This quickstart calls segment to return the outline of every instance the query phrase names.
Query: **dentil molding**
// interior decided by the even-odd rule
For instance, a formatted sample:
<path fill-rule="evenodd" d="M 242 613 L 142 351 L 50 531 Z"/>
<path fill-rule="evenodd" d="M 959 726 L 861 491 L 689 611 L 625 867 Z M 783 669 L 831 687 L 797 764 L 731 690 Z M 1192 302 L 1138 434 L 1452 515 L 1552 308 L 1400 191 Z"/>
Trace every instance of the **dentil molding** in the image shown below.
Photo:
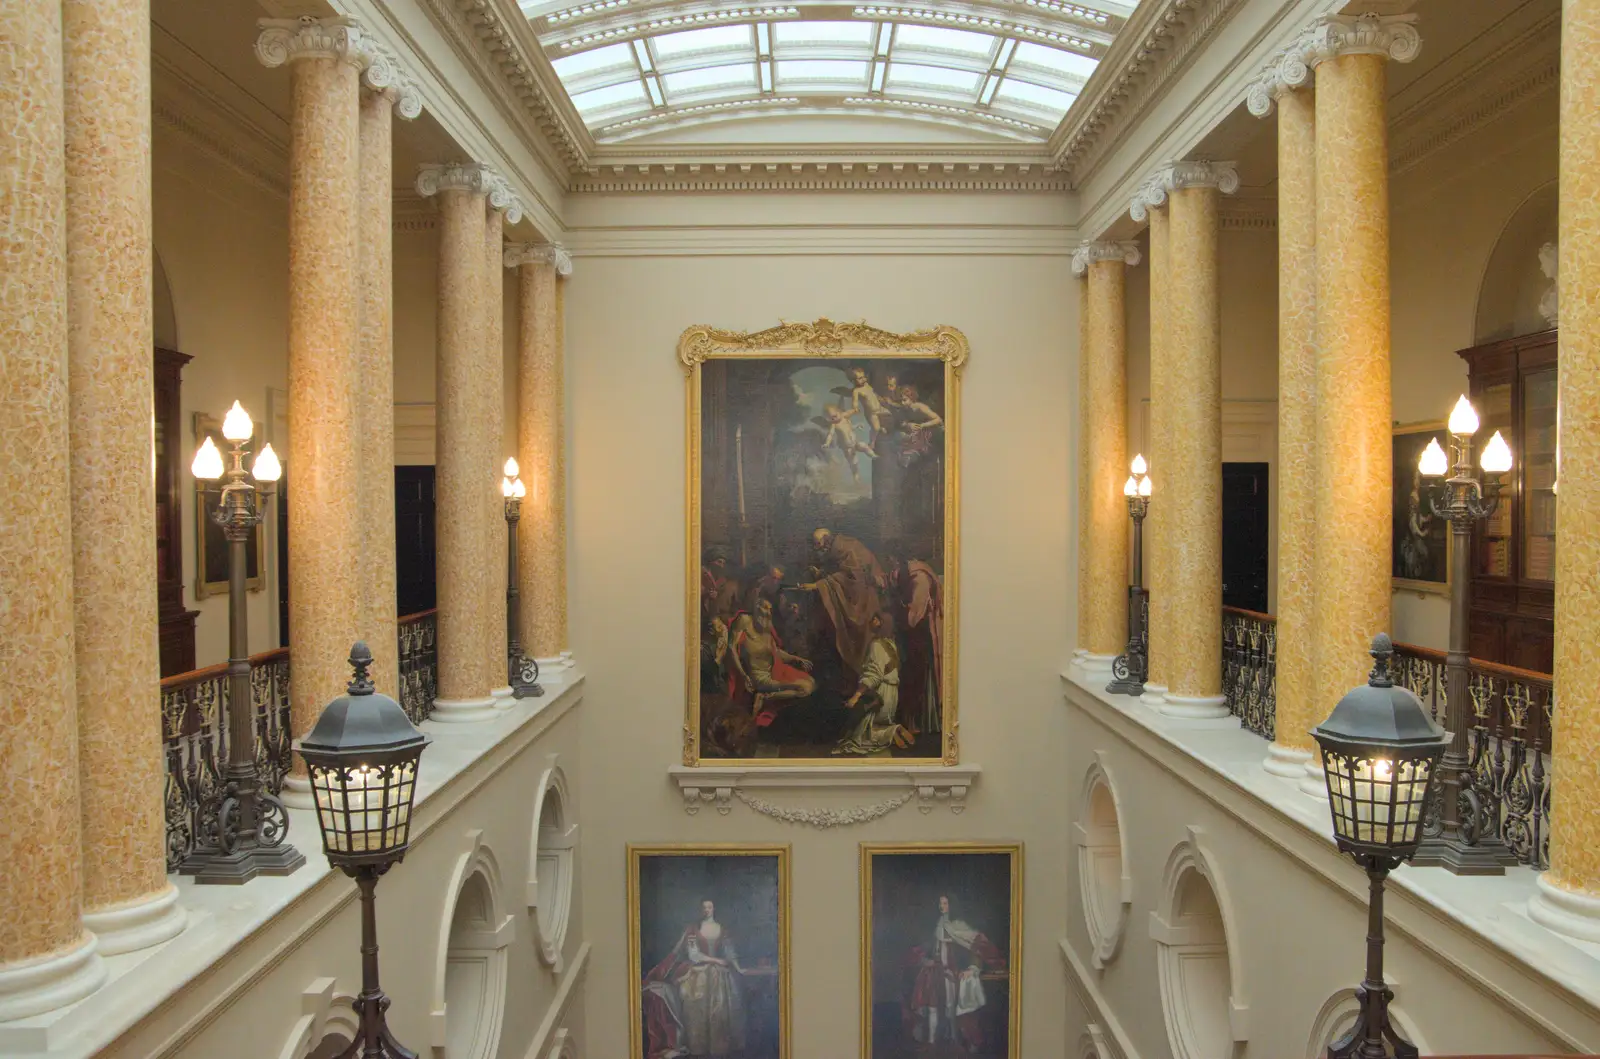
<path fill-rule="evenodd" d="M 982 770 L 975 764 L 955 766 L 925 765 L 896 766 L 891 761 L 883 764 L 826 766 L 738 765 L 708 767 L 670 766 L 669 775 L 681 791 L 686 813 L 695 816 L 703 805 L 714 805 L 719 815 L 728 816 L 735 796 L 756 811 L 780 820 L 823 828 L 861 823 L 886 815 L 916 798 L 919 810 L 925 814 L 941 803 L 957 814 L 964 810 L 967 794 Z M 892 790 L 888 797 L 867 805 L 854 807 L 788 807 L 772 804 L 752 791 Z"/>
<path fill-rule="evenodd" d="M 1143 260 L 1137 243 L 1124 241 L 1091 241 L 1082 243 L 1074 250 L 1072 258 L 1072 270 L 1075 275 L 1083 275 L 1087 273 L 1091 264 L 1095 262 L 1113 261 L 1123 263 L 1129 266 L 1136 266 Z"/>
<path fill-rule="evenodd" d="M 559 244 L 549 244 L 518 242 L 510 242 L 505 245 L 503 263 L 506 268 L 515 268 L 524 264 L 549 265 L 554 267 L 558 276 L 571 277 L 573 270 L 572 256 L 569 251 Z"/>

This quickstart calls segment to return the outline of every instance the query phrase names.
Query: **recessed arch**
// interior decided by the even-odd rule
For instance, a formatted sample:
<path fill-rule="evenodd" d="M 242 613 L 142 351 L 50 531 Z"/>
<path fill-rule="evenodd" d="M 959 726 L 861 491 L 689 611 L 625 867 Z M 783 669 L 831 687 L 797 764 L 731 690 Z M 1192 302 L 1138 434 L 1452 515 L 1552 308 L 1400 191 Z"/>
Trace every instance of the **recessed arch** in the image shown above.
<path fill-rule="evenodd" d="M 472 830 L 467 837 L 470 849 L 459 858 L 453 871 L 441 919 L 433 991 L 431 1043 L 454 1059 L 488 1059 L 497 1053 L 507 995 L 507 950 L 515 937 L 515 918 L 503 911 L 501 873 L 493 850 L 484 842 L 482 830 Z"/>
<path fill-rule="evenodd" d="M 1089 1022 L 1078 1041 L 1077 1059 L 1122 1059 L 1109 1033 L 1099 1023 Z"/>
<path fill-rule="evenodd" d="M 152 246 L 152 308 L 153 344 L 158 347 L 173 350 L 180 350 L 176 309 L 169 278 L 159 253 Z"/>
<path fill-rule="evenodd" d="M 534 806 L 530 860 L 527 889 L 527 903 L 541 959 L 558 974 L 564 970 L 564 948 L 571 908 L 578 826 L 565 772 L 558 763 L 558 755 L 551 754 L 540 778 Z"/>
<path fill-rule="evenodd" d="M 1085 918 L 1092 946 L 1091 963 L 1100 970 L 1116 956 L 1131 912 L 1133 881 L 1128 869 L 1129 859 L 1126 837 L 1122 829 L 1121 807 L 1104 751 L 1097 751 L 1096 758 L 1087 771 L 1079 802 L 1079 818 L 1074 825 L 1074 842 L 1078 849 L 1079 884 Z"/>
<path fill-rule="evenodd" d="M 1535 189 L 1518 204 L 1502 227 L 1484 265 L 1475 304 L 1474 341 L 1480 343 L 1541 331 L 1551 326 L 1544 313 L 1555 309 L 1553 302 L 1542 304 L 1554 291 L 1556 279 L 1548 273 L 1541 252 L 1543 247 L 1557 243 L 1559 202 L 1558 183 L 1552 180 Z"/>
<path fill-rule="evenodd" d="M 1190 825 L 1185 839 L 1172 851 L 1165 868 L 1160 899 L 1150 918 L 1150 933 L 1158 948 L 1158 973 L 1163 1012 L 1174 1059 L 1216 1059 L 1236 1055 L 1248 1038 L 1248 1007 L 1242 985 L 1237 955 L 1229 947 L 1231 917 L 1227 892 L 1217 863 L 1205 847 L 1203 830 Z"/>
<path fill-rule="evenodd" d="M 326 1059 L 340 1055 L 345 1047 L 355 1038 L 359 1023 L 353 1008 L 353 996 L 336 991 L 336 979 L 328 976 L 311 981 L 301 993 L 301 1015 L 291 1026 L 288 1036 L 278 1054 L 279 1059 Z"/>
<path fill-rule="evenodd" d="M 1354 988 L 1344 988 L 1336 992 L 1326 1000 L 1313 1021 L 1306 1047 L 1306 1059 L 1325 1059 L 1329 1045 L 1349 1031 L 1354 1024 L 1359 1007 Z M 1434 1054 L 1434 1050 L 1412 1020 L 1400 1006 L 1391 1002 L 1387 1008 L 1392 1021 L 1402 1034 L 1416 1046 L 1422 1055 Z M 1397 983 L 1393 977 L 1386 975 L 1386 981 L 1393 988 Z"/>

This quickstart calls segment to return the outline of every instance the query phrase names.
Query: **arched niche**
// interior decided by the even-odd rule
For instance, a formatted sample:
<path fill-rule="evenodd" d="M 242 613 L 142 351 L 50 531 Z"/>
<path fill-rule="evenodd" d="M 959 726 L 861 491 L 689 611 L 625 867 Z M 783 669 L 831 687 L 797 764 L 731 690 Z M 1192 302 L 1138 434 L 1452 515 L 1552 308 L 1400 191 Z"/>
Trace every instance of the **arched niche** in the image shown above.
<path fill-rule="evenodd" d="M 1520 204 L 1502 230 L 1489 257 L 1479 289 L 1474 327 L 1475 343 L 1482 343 L 1545 330 L 1552 326 L 1544 313 L 1555 306 L 1547 298 L 1554 286 L 1553 261 L 1542 249 L 1558 240 L 1558 187 L 1554 180 L 1534 191 Z"/>
<path fill-rule="evenodd" d="M 1241 987 L 1236 960 L 1230 950 L 1226 893 L 1214 860 L 1204 849 L 1201 829 L 1190 826 L 1187 838 L 1173 850 L 1164 873 L 1161 899 L 1150 920 L 1150 933 L 1158 948 L 1158 976 L 1164 1016 L 1174 1059 L 1225 1059 L 1238 1054 L 1247 1037 L 1247 1007 Z"/>
<path fill-rule="evenodd" d="M 1324 1059 L 1331 1044 L 1349 1032 L 1356 1020 L 1359 1005 L 1353 988 L 1345 988 L 1334 993 L 1323 1005 L 1312 1025 L 1306 1048 L 1306 1059 Z M 1411 1019 L 1399 1005 L 1392 1003 L 1388 1007 L 1389 1017 L 1402 1034 L 1419 1048 L 1420 1055 L 1430 1055 L 1434 1052 Z M 1387 984 L 1394 988 L 1398 983 L 1392 976 L 1386 975 Z"/>
<path fill-rule="evenodd" d="M 168 277 L 159 253 L 152 249 L 152 313 L 154 346 L 175 351 L 180 348 L 174 301 Z"/>
<path fill-rule="evenodd" d="M 1080 800 L 1080 815 L 1074 826 L 1074 841 L 1077 846 L 1080 889 L 1088 932 L 1092 947 L 1091 962 L 1096 969 L 1102 968 L 1116 956 L 1131 910 L 1133 883 L 1127 868 L 1129 860 L 1116 789 L 1103 752 L 1098 752 L 1086 775 Z"/>
<path fill-rule="evenodd" d="M 558 974 L 564 969 L 563 953 L 570 915 L 574 880 L 577 825 L 565 773 L 552 754 L 540 779 L 534 808 L 527 902 L 537 937 L 537 946 L 541 959 Z"/>
<path fill-rule="evenodd" d="M 460 858 L 453 873 L 442 920 L 434 989 L 432 1044 L 451 1059 L 489 1059 L 497 1053 L 507 995 L 507 951 L 515 936 L 515 918 L 503 912 L 499 866 L 491 849 L 484 843 L 481 830 L 467 834 L 471 849 Z"/>
<path fill-rule="evenodd" d="M 1078 1041 L 1077 1059 L 1122 1059 L 1113 1042 L 1109 1033 L 1099 1023 L 1089 1022 Z"/>
<path fill-rule="evenodd" d="M 563 1027 L 556 1030 L 551 1045 L 545 1059 L 579 1059 L 579 1052 L 574 1038 L 569 1030 Z"/>
<path fill-rule="evenodd" d="M 288 1037 L 278 1053 L 278 1059 L 336 1059 L 356 1036 L 359 1023 L 352 1005 L 353 996 L 336 992 L 336 979 L 324 976 L 310 982 L 301 994 L 301 1016 L 291 1025 Z"/>

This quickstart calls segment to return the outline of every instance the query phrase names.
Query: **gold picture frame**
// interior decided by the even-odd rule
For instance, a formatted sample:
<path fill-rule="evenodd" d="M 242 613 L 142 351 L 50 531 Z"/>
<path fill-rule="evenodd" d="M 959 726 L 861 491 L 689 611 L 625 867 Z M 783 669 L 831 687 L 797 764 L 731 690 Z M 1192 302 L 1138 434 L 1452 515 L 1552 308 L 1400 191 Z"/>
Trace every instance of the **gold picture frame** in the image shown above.
<path fill-rule="evenodd" d="M 1420 595 L 1450 595 L 1454 542 L 1448 521 L 1432 514 L 1425 492 L 1421 493 L 1422 508 L 1416 512 L 1411 511 L 1413 486 L 1426 484 L 1417 471 L 1417 459 L 1431 438 L 1437 437 L 1449 452 L 1450 439 L 1444 421 L 1431 420 L 1411 423 L 1394 423 L 1392 431 L 1392 483 L 1391 514 L 1392 530 L 1391 573 L 1393 590 L 1414 592 Z M 1404 576 L 1406 562 L 1424 565 L 1431 574 L 1442 574 L 1442 578 Z M 1405 550 L 1414 534 L 1417 538 L 1409 556 Z M 1426 530 L 1425 534 L 1415 535 L 1418 526 Z"/>
<path fill-rule="evenodd" d="M 992 877 L 979 882 L 980 873 L 965 871 L 966 881 L 933 877 L 925 858 L 978 856 L 1007 858 L 1004 972 L 985 968 L 977 975 L 980 985 L 1006 985 L 1004 1021 L 1007 1059 L 1020 1059 L 1023 881 L 1025 868 L 1022 842 L 952 842 L 922 843 L 860 843 L 860 1059 L 901 1059 L 897 1056 L 874 1054 L 876 991 L 873 951 L 882 941 L 875 920 L 874 895 L 883 889 L 876 878 L 875 859 L 919 857 L 919 861 L 901 861 L 903 875 L 915 878 L 916 894 L 897 892 L 888 900 L 896 910 L 921 907 L 920 898 L 934 893 L 948 899 L 950 889 L 988 889 L 991 905 L 1001 896 Z M 930 936 L 947 911 L 953 927 L 970 915 L 986 927 L 995 916 L 993 907 L 984 908 L 977 914 L 963 911 L 960 902 L 970 900 L 970 893 L 962 893 L 946 908 L 929 907 L 925 922 L 915 924 Z M 998 1012 L 982 1017 L 989 1004 L 986 994 L 980 1007 L 969 1013 L 979 1034 L 991 1033 Z M 978 937 L 986 940 L 990 949 L 998 946 L 980 929 L 967 936 L 969 957 L 976 967 L 980 962 Z M 887 954 L 894 966 L 902 966 L 909 951 Z M 884 1000 L 884 1005 L 892 1007 L 903 998 L 898 995 Z M 959 1021 L 953 1032 L 970 1033 Z"/>
<path fill-rule="evenodd" d="M 200 600 L 228 593 L 228 548 L 222 529 L 210 516 L 216 509 L 220 484 L 194 478 L 196 572 L 194 586 L 194 599 Z M 251 529 L 252 542 L 247 542 L 247 591 L 260 591 L 265 583 L 266 561 L 264 523 Z M 230 460 L 231 444 L 222 436 L 220 420 L 209 414 L 196 411 L 193 415 L 194 444 L 197 450 L 208 436 L 223 455 L 225 466 Z M 276 518 L 276 505 L 268 503 L 263 514 Z"/>
<path fill-rule="evenodd" d="M 745 333 L 695 325 L 682 332 L 676 352 L 686 378 L 686 505 L 687 509 L 685 607 L 686 635 L 685 665 L 686 687 L 682 761 L 687 767 L 735 762 L 746 765 L 882 765 L 890 755 L 896 766 L 959 763 L 958 661 L 961 375 L 969 355 L 968 339 L 957 329 L 946 326 L 901 334 L 858 323 L 838 323 L 821 318 L 813 323 L 783 323 L 767 330 Z M 934 647 L 923 649 L 937 660 L 923 701 L 937 701 L 937 709 L 926 716 L 939 725 L 937 742 L 929 725 L 904 727 L 908 740 L 872 754 L 833 756 L 797 752 L 795 756 L 757 756 L 756 751 L 730 753 L 715 741 L 706 753 L 702 699 L 709 681 L 702 669 L 703 639 L 715 649 L 722 645 L 705 637 L 711 623 L 702 620 L 703 558 L 706 554 L 703 469 L 706 402 L 702 393 L 709 364 L 748 361 L 813 360 L 837 373 L 870 364 L 881 384 L 891 364 L 906 362 L 906 370 L 938 378 L 940 408 L 924 423 L 910 424 L 880 409 L 876 420 L 868 416 L 874 448 L 879 443 L 880 421 L 887 417 L 895 426 L 880 429 L 890 445 L 910 445 L 900 435 L 926 432 L 931 440 L 921 442 L 923 452 L 937 443 L 937 455 L 914 471 L 937 482 L 940 508 L 927 524 L 939 524 L 935 557 L 914 560 L 922 568 L 913 574 L 910 554 L 901 557 L 908 580 L 915 576 L 936 582 L 939 605 L 936 639 L 933 620 L 919 634 L 933 640 Z M 717 517 L 736 527 L 742 576 L 749 577 L 749 535 L 760 534 L 768 549 L 776 540 L 771 514 L 765 527 L 746 522 L 742 428 L 719 424 L 720 452 L 737 444 L 737 515 L 729 496 Z M 897 403 L 891 389 L 882 405 L 896 410 L 911 407 L 922 395 L 912 393 L 908 403 Z M 855 475 L 857 454 L 866 449 L 837 443 Z M 752 715 L 742 726 L 752 745 L 761 719 Z M 782 574 L 776 559 L 763 549 L 760 562 Z M 823 411 L 851 420 L 851 409 L 826 406 Z M 726 469 L 716 477 L 717 489 L 730 493 Z M 824 457 L 833 457 L 828 448 L 831 428 L 818 447 Z M 721 715 L 708 717 L 716 725 L 732 711 L 725 708 Z M 773 591 L 800 591 L 804 586 L 793 584 Z M 785 524 L 780 528 L 791 537 L 796 526 Z M 898 460 L 878 460 L 875 453 L 871 461 L 891 465 Z M 737 415 L 717 406 L 719 415 Z M 932 396 L 921 408 L 933 408 Z M 719 378 L 736 369 L 730 365 Z"/>
<path fill-rule="evenodd" d="M 647 981 L 644 952 L 649 932 L 653 959 L 661 956 L 663 935 L 660 923 L 645 924 L 642 887 L 645 861 L 658 858 L 682 858 L 686 870 L 679 873 L 679 883 L 698 874 L 689 859 L 742 861 L 751 858 L 772 858 L 775 899 L 773 933 L 768 946 L 751 946 L 739 940 L 738 911 L 722 940 L 732 942 L 735 957 L 742 946 L 746 952 L 745 960 L 732 964 L 740 987 L 763 988 L 760 1010 L 753 1004 L 745 1008 L 743 1023 L 746 1035 L 764 1034 L 770 1028 L 761 1016 L 771 1014 L 767 995 L 772 993 L 777 1015 L 776 1035 L 779 1059 L 791 1059 L 790 849 L 787 844 L 751 843 L 628 844 L 627 908 L 630 1009 L 630 1057 L 644 1059 L 647 1052 L 646 992 L 658 997 L 663 989 L 671 989 L 670 974 L 657 981 Z M 702 871 L 693 891 L 692 899 L 724 900 L 711 873 Z M 691 924 L 664 958 L 653 964 L 648 973 L 654 975 L 687 942 Z M 749 967 L 749 953 L 768 947 L 776 950 L 770 965 L 762 958 Z M 756 870 L 747 863 L 736 864 L 748 874 Z M 672 920 L 671 930 L 683 927 L 683 920 Z M 722 907 L 738 906 L 729 898 Z M 655 909 L 654 920 L 665 914 Z M 764 988 L 765 979 L 771 979 L 770 989 Z"/>

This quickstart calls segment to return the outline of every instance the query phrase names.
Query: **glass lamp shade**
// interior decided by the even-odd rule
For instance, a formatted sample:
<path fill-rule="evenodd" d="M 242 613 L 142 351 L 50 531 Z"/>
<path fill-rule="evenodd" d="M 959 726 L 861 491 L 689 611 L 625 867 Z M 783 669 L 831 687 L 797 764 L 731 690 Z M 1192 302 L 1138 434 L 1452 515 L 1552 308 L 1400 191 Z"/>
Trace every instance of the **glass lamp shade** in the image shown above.
<path fill-rule="evenodd" d="M 1449 471 L 1449 459 L 1436 438 L 1431 438 L 1428 444 L 1420 456 L 1418 465 L 1420 473 L 1427 477 L 1442 477 Z"/>
<path fill-rule="evenodd" d="M 510 479 L 515 479 L 520 473 L 519 465 L 514 457 L 508 457 L 503 467 L 503 473 L 505 478 Z"/>
<path fill-rule="evenodd" d="M 1138 488 L 1138 496 L 1148 498 L 1152 495 L 1152 482 L 1150 477 L 1147 475 L 1140 478 Z"/>
<path fill-rule="evenodd" d="M 269 442 L 261 450 L 252 466 L 252 475 L 258 481 L 270 483 L 276 482 L 281 478 L 282 472 L 281 463 Z"/>
<path fill-rule="evenodd" d="M 1447 428 L 1451 434 L 1458 436 L 1469 436 L 1476 433 L 1480 424 L 1478 415 L 1466 395 L 1461 395 L 1453 409 L 1447 423 Z"/>
<path fill-rule="evenodd" d="M 222 433 L 225 439 L 234 442 L 242 442 L 247 440 L 253 435 L 253 422 L 251 418 L 238 401 L 236 401 L 225 415 L 222 427 Z"/>
<path fill-rule="evenodd" d="M 520 500 L 526 497 L 527 491 L 526 487 L 520 478 L 513 479 L 511 496 L 516 499 Z"/>
<path fill-rule="evenodd" d="M 215 480 L 221 477 L 225 470 L 222 456 L 211 437 L 207 436 L 203 441 L 195 455 L 191 465 L 191 472 L 197 478 L 204 480 Z"/>
<path fill-rule="evenodd" d="M 400 861 L 407 849 L 419 758 L 429 740 L 416 729 L 393 698 L 376 693 L 367 672 L 373 657 L 364 643 L 356 643 L 349 660 L 356 672 L 344 695 L 330 703 L 298 748 L 306 762 L 325 852 L 331 864 L 344 868 L 368 864 L 388 865 Z"/>
<path fill-rule="evenodd" d="M 1389 669 L 1394 650 L 1387 634 L 1378 634 L 1371 649 L 1375 662 L 1368 684 L 1354 689 L 1343 697 L 1325 722 L 1311 732 L 1321 749 L 1336 842 L 1347 853 L 1405 859 L 1414 855 L 1422 837 L 1422 824 L 1437 765 L 1448 744 L 1448 736 L 1430 717 L 1414 693 L 1394 685 Z"/>
<path fill-rule="evenodd" d="M 1480 462 L 1484 471 L 1492 475 L 1499 475 L 1511 471 L 1513 460 L 1511 450 L 1500 432 L 1496 430 L 1482 453 Z"/>
<path fill-rule="evenodd" d="M 1135 478 L 1131 476 L 1125 480 L 1122 492 L 1125 497 L 1133 497 L 1137 495 L 1137 484 Z"/>
<path fill-rule="evenodd" d="M 1147 463 L 1142 454 L 1136 454 L 1131 463 L 1130 469 L 1135 477 L 1142 477 L 1147 473 L 1148 469 Z"/>

